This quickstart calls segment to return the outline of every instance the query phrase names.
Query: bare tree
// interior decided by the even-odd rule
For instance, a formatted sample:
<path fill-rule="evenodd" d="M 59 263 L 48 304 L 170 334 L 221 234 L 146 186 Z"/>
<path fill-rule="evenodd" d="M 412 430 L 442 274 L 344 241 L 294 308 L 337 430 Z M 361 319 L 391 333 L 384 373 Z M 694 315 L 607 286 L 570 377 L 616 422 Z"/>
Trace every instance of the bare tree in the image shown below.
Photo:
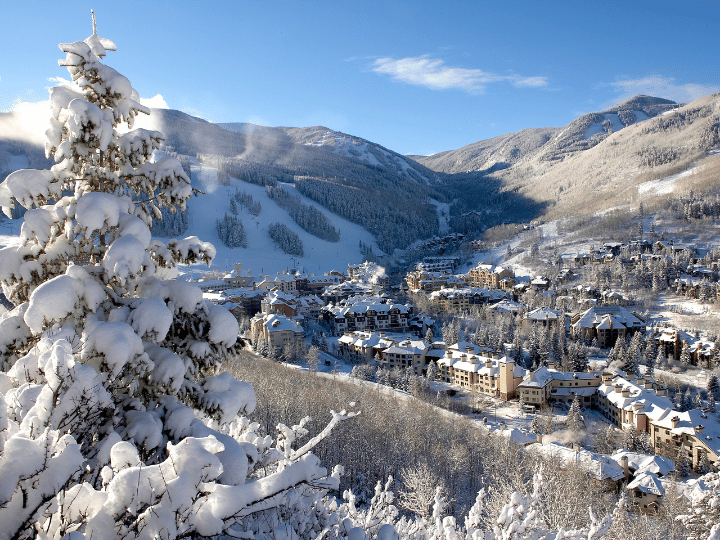
<path fill-rule="evenodd" d="M 435 499 L 437 488 L 441 488 L 441 493 L 448 499 L 447 489 L 443 479 L 438 474 L 434 468 L 430 467 L 427 461 L 420 461 L 414 465 L 401 468 L 400 477 L 404 489 L 399 492 L 399 502 L 401 507 L 413 512 L 426 519 L 430 518 L 430 508 Z"/>

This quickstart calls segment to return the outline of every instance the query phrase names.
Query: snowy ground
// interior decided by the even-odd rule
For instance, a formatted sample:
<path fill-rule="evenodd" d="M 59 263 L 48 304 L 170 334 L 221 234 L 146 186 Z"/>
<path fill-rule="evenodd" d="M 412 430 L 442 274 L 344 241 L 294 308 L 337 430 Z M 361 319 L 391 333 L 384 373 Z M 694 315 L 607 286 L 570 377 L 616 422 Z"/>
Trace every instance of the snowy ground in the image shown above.
<path fill-rule="evenodd" d="M 310 273 L 321 273 L 332 270 L 345 271 L 348 263 L 358 263 L 364 260 L 359 250 L 359 242 L 372 246 L 375 253 L 380 253 L 373 237 L 367 230 L 332 213 L 298 193 L 292 184 L 280 184 L 283 188 L 300 197 L 304 203 L 313 206 L 322 212 L 340 233 L 340 241 L 336 243 L 323 241 L 301 229 L 291 218 L 288 213 L 268 197 L 265 187 L 233 179 L 228 187 L 217 183 L 217 170 L 199 165 L 193 167 L 193 184 L 207 194 L 190 200 L 190 226 L 184 236 L 194 235 L 215 245 L 217 252 L 212 268 L 228 270 L 232 268 L 234 263 L 242 263 L 245 270 L 252 270 L 253 275 L 269 275 L 294 268 Z M 248 239 L 248 248 L 227 248 L 218 239 L 215 221 L 230 212 L 230 198 L 237 190 L 253 195 L 253 199 L 261 204 L 262 210 L 259 216 L 254 216 L 245 208 L 238 204 L 238 217 L 242 220 Z M 283 223 L 299 235 L 304 247 L 304 257 L 291 256 L 275 247 L 267 232 L 269 225 L 278 222 Z M 205 266 L 199 265 L 188 270 L 204 270 Z"/>

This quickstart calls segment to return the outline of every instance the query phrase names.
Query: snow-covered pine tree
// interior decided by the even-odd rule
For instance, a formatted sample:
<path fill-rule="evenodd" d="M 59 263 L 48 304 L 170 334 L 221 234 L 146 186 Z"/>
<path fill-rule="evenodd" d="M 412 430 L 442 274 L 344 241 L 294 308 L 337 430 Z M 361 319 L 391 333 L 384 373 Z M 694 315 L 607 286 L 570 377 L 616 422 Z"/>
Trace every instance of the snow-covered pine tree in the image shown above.
<path fill-rule="evenodd" d="M 683 366 L 689 366 L 691 363 L 691 357 L 688 345 L 685 340 L 682 345 L 682 348 L 680 356 L 680 361 Z"/>
<path fill-rule="evenodd" d="M 720 397 L 720 380 L 716 374 L 713 373 L 709 376 L 706 388 L 708 393 L 708 401 L 717 401 Z"/>
<path fill-rule="evenodd" d="M 0 319 L 0 538 L 43 538 L 104 539 L 214 536 L 244 529 L 249 538 L 257 528 L 257 512 L 264 512 L 264 522 L 279 518 L 277 507 L 283 505 L 284 524 L 298 537 L 317 535 L 304 529 L 320 492 L 338 485 L 309 450 L 348 414 L 335 414 L 323 433 L 298 450 L 291 448 L 296 437 L 307 433 L 302 426 L 284 427 L 276 440 L 256 435 L 257 425 L 238 415 L 255 409 L 253 387 L 219 371 L 223 357 L 238 337 L 238 323 L 228 311 L 205 301 L 198 287 L 174 278 L 177 263 L 211 262 L 215 248 L 193 237 L 164 243 L 152 240 L 149 227 L 162 208 L 183 209 L 193 191 L 180 163 L 172 157 L 152 158 L 164 138 L 160 132 L 131 128 L 136 114 L 150 111 L 140 104 L 129 80 L 99 60 L 116 45 L 96 34 L 93 15 L 93 33 L 87 40 L 59 45 L 74 83 L 50 90 L 52 116 L 45 151 L 56 163 L 50 170 L 21 170 L 10 174 L 0 186 L 0 207 L 9 215 L 16 201 L 27 208 L 19 245 L 0 249 L 0 278 L 5 295 L 17 307 Z"/>
<path fill-rule="evenodd" d="M 579 397 L 576 395 L 572 403 L 567 415 L 567 419 L 566 424 L 567 428 L 573 432 L 578 432 L 582 430 L 585 426 L 585 425 L 580 408 L 580 404 Z"/>

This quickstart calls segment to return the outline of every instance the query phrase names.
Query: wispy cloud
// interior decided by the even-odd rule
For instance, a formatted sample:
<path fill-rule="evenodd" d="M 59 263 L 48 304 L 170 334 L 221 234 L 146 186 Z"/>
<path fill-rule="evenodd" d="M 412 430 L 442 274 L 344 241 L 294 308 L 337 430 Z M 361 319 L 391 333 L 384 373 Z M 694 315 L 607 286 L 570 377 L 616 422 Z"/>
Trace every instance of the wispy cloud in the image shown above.
<path fill-rule="evenodd" d="M 680 84 L 676 82 L 675 78 L 653 75 L 635 79 L 625 78 L 619 79 L 609 85 L 621 94 L 617 101 L 623 101 L 638 94 L 643 94 L 670 99 L 679 103 L 689 102 L 712 93 L 720 92 L 720 85 L 690 83 Z"/>
<path fill-rule="evenodd" d="M 372 71 L 380 74 L 389 75 L 393 80 L 437 90 L 459 89 L 469 93 L 476 94 L 484 92 L 488 84 L 503 82 L 508 82 L 517 87 L 530 87 L 534 88 L 548 86 L 547 78 L 539 76 L 525 77 L 516 74 L 508 75 L 498 75 L 478 69 L 471 69 L 447 66 L 443 60 L 432 58 L 428 55 L 398 59 L 388 57 L 375 59 L 371 66 Z"/>

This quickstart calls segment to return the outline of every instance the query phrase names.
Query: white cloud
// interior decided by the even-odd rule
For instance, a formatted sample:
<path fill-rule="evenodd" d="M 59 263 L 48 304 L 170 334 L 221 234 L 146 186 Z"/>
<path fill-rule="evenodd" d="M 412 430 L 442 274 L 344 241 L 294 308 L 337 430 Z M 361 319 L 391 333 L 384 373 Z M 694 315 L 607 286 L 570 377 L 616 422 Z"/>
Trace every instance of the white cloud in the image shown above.
<path fill-rule="evenodd" d="M 158 94 L 151 98 L 140 98 L 140 103 L 145 106 L 152 108 L 161 109 L 169 109 L 169 107 L 161 94 Z"/>
<path fill-rule="evenodd" d="M 690 83 L 678 84 L 674 78 L 654 75 L 635 79 L 621 79 L 610 84 L 615 90 L 622 93 L 618 101 L 623 101 L 638 94 L 642 94 L 669 99 L 679 103 L 689 102 L 712 93 L 720 92 L 720 86 L 716 85 Z"/>
<path fill-rule="evenodd" d="M 393 80 L 437 90 L 458 89 L 474 94 L 483 92 L 488 84 L 500 82 L 509 82 L 517 87 L 543 87 L 547 85 L 547 78 L 538 76 L 530 77 L 525 77 L 517 75 L 497 75 L 477 69 L 458 68 L 445 65 L 443 60 L 430 58 L 428 54 L 423 56 L 398 59 L 388 58 L 379 58 L 374 61 L 371 67 L 373 72 L 389 75 Z"/>

